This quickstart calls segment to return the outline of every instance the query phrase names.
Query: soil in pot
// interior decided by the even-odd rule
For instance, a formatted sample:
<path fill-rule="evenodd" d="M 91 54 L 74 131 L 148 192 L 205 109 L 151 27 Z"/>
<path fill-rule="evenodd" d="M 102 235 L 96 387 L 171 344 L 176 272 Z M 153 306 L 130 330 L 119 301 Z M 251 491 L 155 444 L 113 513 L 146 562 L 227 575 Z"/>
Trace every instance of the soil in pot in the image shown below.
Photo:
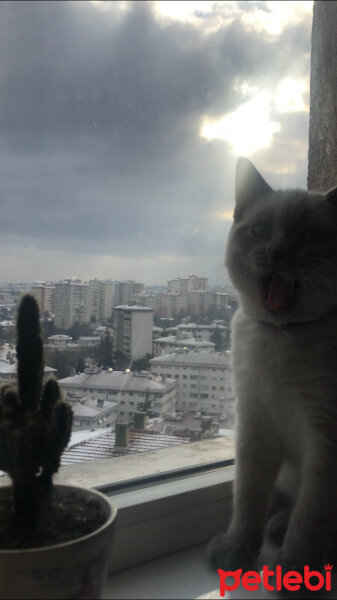
<path fill-rule="evenodd" d="M 28 536 L 23 534 L 13 517 L 13 507 L 11 489 L 1 489 L 0 502 L 0 550 L 9 550 L 42 547 L 67 542 L 84 536 L 96 530 L 106 522 L 106 514 L 99 502 L 94 498 L 86 498 L 69 489 L 66 494 L 55 489 L 52 504 L 39 517 L 33 532 Z"/>

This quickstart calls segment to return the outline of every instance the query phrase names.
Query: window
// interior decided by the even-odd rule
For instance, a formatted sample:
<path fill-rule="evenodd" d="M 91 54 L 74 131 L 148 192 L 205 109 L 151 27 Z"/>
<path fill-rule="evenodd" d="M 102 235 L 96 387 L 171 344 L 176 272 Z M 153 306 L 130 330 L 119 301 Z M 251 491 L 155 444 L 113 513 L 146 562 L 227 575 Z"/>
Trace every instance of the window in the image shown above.
<path fill-rule="evenodd" d="M 11 318 L 23 287 L 34 289 L 43 313 L 54 315 L 54 323 L 42 323 L 77 340 L 93 334 L 98 324 L 115 332 L 108 348 L 102 343 L 78 354 L 78 350 L 48 350 L 47 364 L 58 369 L 58 379 L 73 378 L 81 370 L 83 387 L 71 386 L 76 398 L 88 393 L 109 402 L 121 400 L 119 415 L 127 416 L 127 398 L 133 398 L 129 408 L 149 403 L 155 396 L 128 386 L 126 370 L 137 360 L 137 371 L 146 370 L 137 355 L 140 347 L 148 343 L 152 354 L 152 330 L 133 347 L 134 314 L 111 309 L 115 301 L 120 305 L 140 302 L 143 291 L 156 308 L 155 324 L 171 337 L 185 315 L 185 324 L 219 320 L 226 316 L 215 309 L 216 289 L 231 295 L 230 302 L 235 307 L 235 293 L 222 269 L 217 274 L 213 264 L 222 264 L 223 249 L 233 209 L 233 168 L 237 154 L 254 153 L 256 148 L 241 148 L 247 138 L 247 126 L 240 122 L 235 128 L 237 139 L 223 139 L 224 131 L 216 122 L 236 114 L 237 109 L 266 99 L 264 105 L 250 114 L 264 116 L 268 133 L 257 150 L 262 166 L 265 162 L 280 188 L 288 176 L 299 185 L 304 179 L 305 122 L 307 115 L 306 97 L 297 91 L 297 102 L 280 98 L 276 91 L 283 80 L 292 79 L 296 91 L 307 84 L 305 36 L 301 28 L 301 45 L 295 49 L 296 67 L 284 64 L 281 35 L 275 27 L 271 44 L 264 20 L 250 17 L 239 4 L 219 3 L 220 18 L 206 6 L 197 14 L 184 6 L 183 23 L 166 3 L 108 3 L 100 2 L 73 3 L 31 3 L 7 3 L 0 11 L 7 28 L 1 47 L 5 67 L 0 74 L 0 122 L 6 164 L 0 183 L 4 205 L 1 213 L 3 256 L 16 256 L 3 262 L 1 276 L 0 304 L 1 312 L 12 303 Z M 186 366 L 166 366 L 160 354 L 153 374 L 170 377 L 178 368 L 183 380 L 175 375 L 177 389 L 188 396 L 191 382 L 191 407 L 206 411 L 211 401 L 207 393 L 195 394 L 200 368 L 202 383 L 213 383 L 210 393 L 216 390 L 216 376 L 221 380 L 225 408 L 232 389 L 223 370 L 200 362 L 204 351 L 196 352 L 194 364 L 188 362 L 191 351 L 180 347 L 175 359 Z M 185 300 L 178 287 L 195 283 L 208 294 L 187 292 L 189 306 L 180 306 Z M 232 38 L 240 24 L 240 46 L 234 52 Z M 305 20 L 300 7 L 296 18 L 305 27 Z M 277 26 L 283 30 L 291 26 L 281 18 Z M 208 332 L 192 327 L 186 330 L 208 336 Z M 169 342 L 160 345 L 167 351 L 176 350 Z M 108 378 L 117 380 L 117 371 L 120 383 L 111 388 Z M 219 176 L 218 165 L 225 165 L 225 177 Z M 249 52 L 249 44 L 257 43 L 258 52 Z M 171 401 L 171 394 L 165 394 L 164 409 Z M 292 159 L 286 154 L 285 147 L 292 147 Z M 110 357 L 116 350 L 127 356 Z M 250 133 L 249 144 L 258 143 Z M 169 281 L 176 296 L 169 295 Z M 189 278 L 188 273 L 195 273 L 200 279 Z M 287 51 L 291 55 L 292 36 Z"/>

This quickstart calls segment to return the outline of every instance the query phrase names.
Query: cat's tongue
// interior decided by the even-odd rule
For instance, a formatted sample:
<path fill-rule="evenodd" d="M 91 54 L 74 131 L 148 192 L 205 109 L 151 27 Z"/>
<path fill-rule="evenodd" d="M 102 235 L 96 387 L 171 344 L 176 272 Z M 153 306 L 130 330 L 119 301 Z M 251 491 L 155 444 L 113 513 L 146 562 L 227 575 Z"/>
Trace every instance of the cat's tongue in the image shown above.
<path fill-rule="evenodd" d="M 274 310 L 279 310 L 286 307 L 289 303 L 291 299 L 293 292 L 293 284 L 283 278 L 279 274 L 274 274 L 270 282 L 269 287 L 267 291 L 267 296 L 266 303 L 268 307 Z"/>

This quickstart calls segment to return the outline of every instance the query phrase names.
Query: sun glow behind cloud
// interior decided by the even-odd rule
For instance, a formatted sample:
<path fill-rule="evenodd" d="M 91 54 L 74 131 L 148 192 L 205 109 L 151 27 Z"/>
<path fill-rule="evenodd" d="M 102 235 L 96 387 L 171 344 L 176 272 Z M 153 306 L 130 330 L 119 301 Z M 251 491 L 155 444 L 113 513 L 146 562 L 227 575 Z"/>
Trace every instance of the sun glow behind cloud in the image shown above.
<path fill-rule="evenodd" d="M 218 120 L 214 121 L 210 121 L 206 119 L 201 129 L 201 136 L 209 140 L 216 139 L 223 139 L 229 142 L 237 154 L 249 154 L 258 149 L 270 146 L 270 144 L 274 133 L 280 130 L 280 125 L 270 119 L 271 103 L 272 95 L 268 92 L 260 92 L 256 97 L 238 107 L 238 109 Z"/>
<path fill-rule="evenodd" d="M 287 78 L 280 81 L 273 94 L 268 91 L 259 91 L 257 87 L 251 87 L 244 81 L 239 88 L 243 96 L 252 95 L 251 99 L 243 103 L 234 111 L 218 120 L 211 120 L 206 117 L 201 127 L 200 136 L 208 140 L 217 139 L 223 139 L 229 142 L 236 154 L 250 154 L 260 149 L 269 147 L 272 143 L 273 135 L 281 129 L 280 122 L 271 119 L 272 110 L 280 114 L 294 112 L 308 111 L 308 107 L 303 100 L 303 95 L 309 88 L 305 81 Z"/>
<path fill-rule="evenodd" d="M 255 4 L 249 0 L 237 2 L 232 0 L 228 1 L 195 1 L 157 0 L 152 4 L 158 17 L 190 23 L 202 27 L 206 33 L 215 30 L 234 19 L 239 19 L 245 26 L 253 28 L 260 32 L 265 32 L 271 35 L 279 35 L 288 24 L 294 24 L 300 21 L 307 14 L 312 14 L 313 0 L 299 0 L 285 1 L 273 0 Z"/>
<path fill-rule="evenodd" d="M 274 102 L 275 108 L 279 113 L 290 112 L 297 112 L 308 111 L 309 109 L 308 105 L 304 102 L 303 96 L 309 89 L 308 83 L 302 80 L 298 80 L 290 78 L 286 78 L 281 81 L 275 89 Z"/>

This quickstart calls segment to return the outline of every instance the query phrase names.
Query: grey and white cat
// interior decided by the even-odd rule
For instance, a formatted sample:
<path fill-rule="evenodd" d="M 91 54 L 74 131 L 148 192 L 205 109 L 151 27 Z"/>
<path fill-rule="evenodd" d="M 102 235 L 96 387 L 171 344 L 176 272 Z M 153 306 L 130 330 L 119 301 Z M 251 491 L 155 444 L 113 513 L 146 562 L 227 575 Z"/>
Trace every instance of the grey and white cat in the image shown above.
<path fill-rule="evenodd" d="M 233 223 L 228 240 L 225 262 L 231 279 L 239 294 L 239 307 L 232 322 L 232 350 L 234 387 L 236 395 L 236 467 L 233 516 L 227 532 L 214 538 L 208 548 L 210 560 L 215 567 L 225 569 L 250 568 L 259 553 L 273 501 L 273 491 L 281 489 L 289 500 L 286 506 L 271 518 L 269 529 L 282 543 L 277 563 L 288 569 L 304 567 L 320 568 L 333 541 L 333 533 L 337 526 L 337 188 L 324 195 L 300 190 L 273 191 L 248 159 L 240 158 L 236 172 L 236 204 Z"/>

